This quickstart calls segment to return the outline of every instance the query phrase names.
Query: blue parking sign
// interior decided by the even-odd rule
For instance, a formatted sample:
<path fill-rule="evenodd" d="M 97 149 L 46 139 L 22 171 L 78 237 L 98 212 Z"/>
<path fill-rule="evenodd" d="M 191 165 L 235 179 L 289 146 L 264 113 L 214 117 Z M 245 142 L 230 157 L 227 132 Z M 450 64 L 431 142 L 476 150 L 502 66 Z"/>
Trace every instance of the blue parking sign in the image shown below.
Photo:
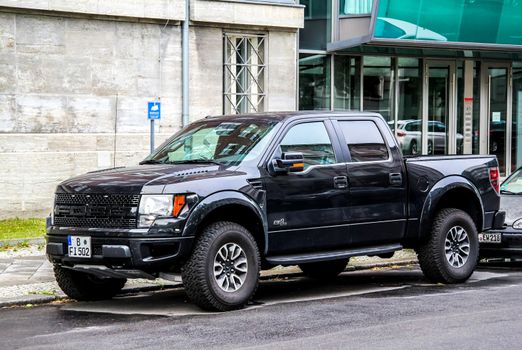
<path fill-rule="evenodd" d="M 159 102 L 148 102 L 148 119 L 151 120 L 160 120 L 161 116 L 161 103 Z"/>

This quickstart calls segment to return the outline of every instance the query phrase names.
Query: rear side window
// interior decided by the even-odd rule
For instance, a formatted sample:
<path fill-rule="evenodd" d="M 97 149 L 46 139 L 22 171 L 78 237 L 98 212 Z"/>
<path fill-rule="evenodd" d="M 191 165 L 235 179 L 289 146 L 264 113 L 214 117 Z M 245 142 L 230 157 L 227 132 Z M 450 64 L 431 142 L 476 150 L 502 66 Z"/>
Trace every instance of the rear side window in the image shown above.
<path fill-rule="evenodd" d="M 371 121 L 340 121 L 339 123 L 349 149 L 351 156 L 352 162 L 384 161 L 389 159 L 389 153 L 383 138 L 376 124 Z"/>
<path fill-rule="evenodd" d="M 408 131 L 421 131 L 421 123 L 419 122 L 412 122 L 407 124 L 406 125 L 405 130 Z"/>
<path fill-rule="evenodd" d="M 299 152 L 303 154 L 305 166 L 305 169 L 313 165 L 324 165 L 336 163 L 336 160 L 333 148 L 325 126 L 323 122 L 311 122 L 296 125 L 290 129 L 280 144 L 281 152 Z"/>

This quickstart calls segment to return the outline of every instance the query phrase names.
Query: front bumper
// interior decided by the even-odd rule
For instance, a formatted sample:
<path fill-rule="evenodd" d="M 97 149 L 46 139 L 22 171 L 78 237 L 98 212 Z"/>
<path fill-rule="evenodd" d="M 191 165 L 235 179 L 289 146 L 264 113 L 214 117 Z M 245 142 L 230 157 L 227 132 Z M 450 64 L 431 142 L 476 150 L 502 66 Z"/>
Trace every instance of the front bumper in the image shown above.
<path fill-rule="evenodd" d="M 48 258 L 52 263 L 70 267 L 85 265 L 98 265 L 117 270 L 140 270 L 155 275 L 160 272 L 166 272 L 178 269 L 189 255 L 193 246 L 194 237 L 162 237 L 146 238 L 142 237 L 136 238 L 105 237 L 91 236 L 92 258 L 74 258 L 68 256 L 67 235 L 58 235 L 48 234 L 46 250 Z"/>
<path fill-rule="evenodd" d="M 511 227 L 507 227 L 503 229 L 496 229 L 488 231 L 487 233 L 497 233 L 501 234 L 501 243 L 480 243 L 480 254 L 481 258 L 522 258 L 522 230 L 516 230 Z"/>

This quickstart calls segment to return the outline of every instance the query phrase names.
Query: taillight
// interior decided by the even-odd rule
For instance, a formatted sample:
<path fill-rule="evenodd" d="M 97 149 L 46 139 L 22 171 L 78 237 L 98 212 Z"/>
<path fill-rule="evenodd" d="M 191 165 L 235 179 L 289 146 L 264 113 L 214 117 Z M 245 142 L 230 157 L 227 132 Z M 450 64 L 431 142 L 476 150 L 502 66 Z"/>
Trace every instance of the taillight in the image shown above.
<path fill-rule="evenodd" d="M 493 167 L 489 169 L 489 177 L 492 188 L 493 187 L 497 194 L 501 193 L 500 192 L 500 177 L 499 168 L 497 167 Z"/>
<path fill-rule="evenodd" d="M 406 136 L 406 132 L 402 131 L 397 131 L 396 134 L 398 137 L 404 137 Z"/>

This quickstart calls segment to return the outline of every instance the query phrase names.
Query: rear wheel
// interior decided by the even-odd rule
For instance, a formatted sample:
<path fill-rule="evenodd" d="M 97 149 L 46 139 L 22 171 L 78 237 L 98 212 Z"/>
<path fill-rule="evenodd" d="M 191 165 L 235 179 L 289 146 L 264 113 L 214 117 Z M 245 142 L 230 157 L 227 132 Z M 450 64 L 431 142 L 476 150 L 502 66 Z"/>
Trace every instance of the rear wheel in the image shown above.
<path fill-rule="evenodd" d="M 432 227 L 430 239 L 416 250 L 420 266 L 423 272 L 427 278 L 436 283 L 460 283 L 466 281 L 472 274 L 477 264 L 479 248 L 477 230 L 473 221 L 467 213 L 461 210 L 452 208 L 448 208 L 440 211 L 435 218 Z"/>
<path fill-rule="evenodd" d="M 419 154 L 417 142 L 414 140 L 412 140 L 410 146 L 410 154 L 413 155 L 417 155 Z"/>
<path fill-rule="evenodd" d="M 119 293 L 126 283 L 126 279 L 100 278 L 94 276 L 86 273 L 80 272 L 65 268 L 59 265 L 54 265 L 54 272 L 56 280 L 59 286 L 66 295 L 71 298 L 80 301 L 90 301 L 110 299 Z"/>
<path fill-rule="evenodd" d="M 228 311 L 244 307 L 252 297 L 257 289 L 260 269 L 260 256 L 256 242 L 248 230 L 238 224 L 230 222 L 215 222 L 202 231 L 195 245 L 194 250 L 182 269 L 182 278 L 186 293 L 193 302 L 202 308 L 207 310 Z"/>
<path fill-rule="evenodd" d="M 348 263 L 350 259 L 338 259 L 340 260 L 323 261 L 303 264 L 299 264 L 300 269 L 302 270 L 305 275 L 311 278 L 324 280 L 327 279 L 332 279 L 336 277 L 345 270 Z"/>

